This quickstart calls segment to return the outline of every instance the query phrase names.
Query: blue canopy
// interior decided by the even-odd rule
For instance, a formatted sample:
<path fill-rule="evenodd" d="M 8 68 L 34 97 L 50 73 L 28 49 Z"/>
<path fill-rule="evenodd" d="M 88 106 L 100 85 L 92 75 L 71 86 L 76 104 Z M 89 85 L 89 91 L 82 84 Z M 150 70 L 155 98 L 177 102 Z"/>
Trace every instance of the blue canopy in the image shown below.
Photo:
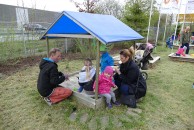
<path fill-rule="evenodd" d="M 110 15 L 95 14 L 79 12 L 74 12 L 64 11 L 56 21 L 50 27 L 41 38 L 41 39 L 45 38 L 45 36 L 54 38 L 61 37 L 68 37 L 89 38 L 96 38 L 104 44 L 108 44 L 116 42 L 127 41 L 142 39 L 144 38 L 138 33 L 116 18 L 114 16 Z"/>

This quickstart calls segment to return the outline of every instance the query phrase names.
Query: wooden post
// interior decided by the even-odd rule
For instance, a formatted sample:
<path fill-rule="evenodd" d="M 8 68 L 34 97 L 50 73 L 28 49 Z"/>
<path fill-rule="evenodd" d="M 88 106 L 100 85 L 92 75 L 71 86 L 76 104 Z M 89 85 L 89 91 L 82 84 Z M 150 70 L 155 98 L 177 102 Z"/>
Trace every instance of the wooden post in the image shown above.
<path fill-rule="evenodd" d="M 68 41 L 67 40 L 69 39 L 65 38 L 65 53 L 67 53 L 68 47 L 67 45 Z"/>
<path fill-rule="evenodd" d="M 46 38 L 47 50 L 47 57 L 49 57 L 49 40 L 47 36 Z"/>
<path fill-rule="evenodd" d="M 95 95 L 95 103 L 97 101 L 98 97 L 98 89 L 99 75 L 99 66 L 100 62 L 99 64 L 100 58 L 100 41 L 97 41 L 96 45 L 97 43 L 97 50 L 96 63 L 96 82 Z"/>
<path fill-rule="evenodd" d="M 136 49 L 136 44 L 135 40 L 133 44 L 134 52 L 133 58 L 135 61 L 135 55 L 137 47 Z"/>

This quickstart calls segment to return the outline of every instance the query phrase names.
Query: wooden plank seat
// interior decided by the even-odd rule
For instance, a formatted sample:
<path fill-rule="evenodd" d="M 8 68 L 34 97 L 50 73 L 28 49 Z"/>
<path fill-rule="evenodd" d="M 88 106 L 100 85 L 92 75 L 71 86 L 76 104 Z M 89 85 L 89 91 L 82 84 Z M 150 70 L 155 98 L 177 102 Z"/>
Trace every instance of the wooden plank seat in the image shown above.
<path fill-rule="evenodd" d="M 157 57 L 153 57 L 153 60 L 149 60 L 149 63 L 152 64 L 153 64 L 159 60 L 160 60 L 160 56 L 155 56 Z"/>
<path fill-rule="evenodd" d="M 73 98 L 75 98 L 79 104 L 87 106 L 87 107 L 95 109 L 100 108 L 105 106 L 105 100 L 104 98 L 99 96 L 97 100 L 95 100 L 95 95 L 93 94 L 94 95 L 85 94 L 87 93 L 83 90 L 81 93 L 77 92 L 78 88 L 79 88 L 78 79 L 77 77 L 79 76 L 79 72 L 75 72 L 75 73 L 70 74 L 69 80 L 64 82 L 60 84 L 63 87 L 70 88 L 73 92 Z M 114 87 L 113 91 L 114 91 L 118 88 L 115 89 Z"/>
<path fill-rule="evenodd" d="M 174 53 L 172 53 L 168 55 L 171 60 L 176 61 L 189 62 L 194 63 L 194 57 L 190 56 L 192 55 L 187 55 L 187 53 L 185 57 L 183 56 L 176 56 L 176 54 Z"/>

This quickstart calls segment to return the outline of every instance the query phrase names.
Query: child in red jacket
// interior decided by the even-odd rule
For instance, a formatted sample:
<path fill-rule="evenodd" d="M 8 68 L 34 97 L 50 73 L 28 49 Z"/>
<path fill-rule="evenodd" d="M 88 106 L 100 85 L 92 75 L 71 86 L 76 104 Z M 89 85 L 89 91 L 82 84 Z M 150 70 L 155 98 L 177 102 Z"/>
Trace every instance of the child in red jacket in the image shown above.
<path fill-rule="evenodd" d="M 111 100 L 112 98 L 113 104 L 114 104 L 118 106 L 121 104 L 117 102 L 116 101 L 115 95 L 114 93 L 111 89 L 111 87 L 115 87 L 117 86 L 113 83 L 112 78 L 113 80 L 113 68 L 111 66 L 107 66 L 104 71 L 99 77 L 99 81 L 98 90 L 99 95 L 105 97 L 106 99 L 107 106 L 108 108 L 112 108 Z M 93 87 L 95 91 L 96 84 L 94 82 L 94 86 Z"/>

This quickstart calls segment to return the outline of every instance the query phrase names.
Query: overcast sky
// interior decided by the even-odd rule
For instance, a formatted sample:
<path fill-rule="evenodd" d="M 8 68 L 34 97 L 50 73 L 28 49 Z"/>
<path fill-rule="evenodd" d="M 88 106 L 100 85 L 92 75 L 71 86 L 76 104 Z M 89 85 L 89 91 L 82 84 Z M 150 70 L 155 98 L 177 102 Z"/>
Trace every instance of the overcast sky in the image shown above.
<path fill-rule="evenodd" d="M 76 9 L 74 4 L 69 0 L 0 0 L 0 4 L 2 4 L 13 5 L 18 6 L 18 5 L 23 7 L 22 5 L 22 1 L 24 2 L 24 7 L 34 8 L 39 9 L 53 11 L 60 12 L 65 10 L 68 11 L 77 11 L 77 9 Z M 124 3 L 124 0 L 118 0 L 119 2 Z M 82 2 L 85 0 L 77 0 L 76 1 Z"/>
<path fill-rule="evenodd" d="M 34 8 L 39 9 L 53 11 L 60 12 L 64 10 L 70 11 L 74 11 L 78 10 L 76 9 L 74 4 L 69 0 L 0 0 L 0 4 L 5 4 L 10 5 L 21 6 L 23 7 L 22 1 L 23 1 L 24 5 L 24 7 Z"/>
<path fill-rule="evenodd" d="M 65 11 L 77 11 L 76 7 L 75 7 L 74 3 L 70 2 L 70 0 L 4 0 L 0 0 L 0 4 L 5 4 L 10 5 L 21 6 L 23 7 L 22 1 L 24 2 L 24 7 L 34 8 L 44 10 L 54 11 L 58 12 Z M 122 4 L 124 4 L 124 1 L 126 0 L 117 0 Z M 161 1 L 164 1 L 162 0 L 156 0 L 158 4 L 161 4 Z M 182 4 L 186 2 L 188 0 L 182 0 Z M 85 0 L 74 0 L 77 1 L 82 2 Z M 186 9 L 180 9 L 183 11 Z M 150 0 L 150 4 L 151 2 L 151 0 Z"/>

